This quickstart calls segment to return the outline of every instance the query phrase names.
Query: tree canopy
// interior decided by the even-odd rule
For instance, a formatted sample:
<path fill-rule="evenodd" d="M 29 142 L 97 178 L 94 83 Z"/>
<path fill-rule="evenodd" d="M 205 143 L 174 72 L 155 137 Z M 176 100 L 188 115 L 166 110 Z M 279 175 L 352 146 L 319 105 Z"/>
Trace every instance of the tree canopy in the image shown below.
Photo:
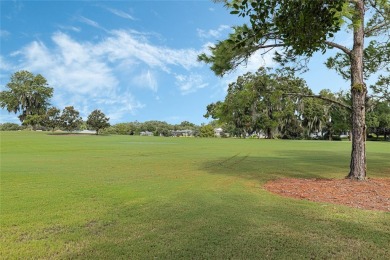
<path fill-rule="evenodd" d="M 79 115 L 79 111 L 75 110 L 73 106 L 69 106 L 64 108 L 60 117 L 60 123 L 61 127 L 67 131 L 73 131 L 77 129 L 82 123 L 83 122 L 81 117 Z"/>
<path fill-rule="evenodd" d="M 96 133 L 98 136 L 99 130 L 106 128 L 110 126 L 109 122 L 109 118 L 105 116 L 105 115 L 102 111 L 98 110 L 95 110 L 91 112 L 91 113 L 88 117 L 87 122 L 86 122 L 88 126 L 95 130 L 96 130 Z"/>
<path fill-rule="evenodd" d="M 237 81 L 229 84 L 227 96 L 223 102 L 218 102 L 208 105 L 205 117 L 211 117 L 225 123 L 233 123 L 237 130 L 236 134 L 243 136 L 251 135 L 255 133 L 264 132 L 267 138 L 272 138 L 277 131 L 283 135 L 288 128 L 288 125 L 296 116 L 298 98 L 294 96 L 285 95 L 285 93 L 311 93 L 302 79 L 295 77 L 292 73 L 285 74 L 281 72 L 271 73 L 266 69 L 262 68 L 255 73 L 246 73 L 245 75 L 238 77 Z"/>
<path fill-rule="evenodd" d="M 18 71 L 12 75 L 10 81 L 6 86 L 7 90 L 0 92 L 0 107 L 8 109 L 8 112 L 20 113 L 19 118 L 22 123 L 25 120 L 27 116 L 38 115 L 44 115 L 49 104 L 49 100 L 53 94 L 53 88 L 49 87 L 46 79 L 40 74 L 35 75 L 27 71 Z"/>

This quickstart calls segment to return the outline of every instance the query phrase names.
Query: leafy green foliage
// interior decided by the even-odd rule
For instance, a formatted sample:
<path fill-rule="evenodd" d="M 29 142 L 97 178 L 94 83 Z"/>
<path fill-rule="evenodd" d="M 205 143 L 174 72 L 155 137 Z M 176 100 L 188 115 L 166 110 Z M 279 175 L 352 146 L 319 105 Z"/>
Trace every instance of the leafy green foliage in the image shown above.
<path fill-rule="evenodd" d="M 234 33 L 230 34 L 228 39 L 217 43 L 216 46 L 210 47 L 211 52 L 211 56 L 207 56 L 207 55 L 203 53 L 198 56 L 198 61 L 201 61 L 211 65 L 211 70 L 218 76 L 222 76 L 229 72 L 233 70 L 240 64 L 250 57 L 251 54 L 257 50 L 256 43 L 255 41 L 245 42 L 245 45 L 238 48 L 236 41 L 243 41 L 243 35 L 247 35 L 250 30 L 246 25 L 234 27 Z"/>
<path fill-rule="evenodd" d="M 48 109 L 42 121 L 42 124 L 46 127 L 50 128 L 53 132 L 55 128 L 61 126 L 61 120 L 60 111 L 59 109 L 55 107 L 52 107 Z"/>
<path fill-rule="evenodd" d="M 293 96 L 285 95 L 285 93 L 309 93 L 304 81 L 290 73 L 284 74 L 280 71 L 274 73 L 270 73 L 265 69 L 261 68 L 255 74 L 251 73 L 246 74 L 237 78 L 237 81 L 230 84 L 224 101 L 213 103 L 207 106 L 207 112 L 204 117 L 211 117 L 215 119 L 219 119 L 219 123 L 234 124 L 236 131 L 236 135 L 241 136 L 251 135 L 254 133 L 265 132 L 268 138 L 272 138 L 277 131 L 283 133 L 287 129 L 286 125 L 291 121 L 296 122 L 292 118 L 296 117 L 297 105 L 298 99 Z"/>
<path fill-rule="evenodd" d="M 32 114 L 34 115 L 27 115 L 22 124 L 26 126 L 30 126 L 33 128 L 31 129 L 36 129 L 40 124 L 41 126 L 44 116 L 42 115 Z"/>
<path fill-rule="evenodd" d="M 389 103 L 390 101 L 390 68 L 387 68 L 387 72 L 388 74 L 387 76 L 381 75 L 379 76 L 378 80 L 375 84 L 370 86 L 374 94 L 374 98 L 379 99 L 383 99 L 388 101 Z"/>
<path fill-rule="evenodd" d="M 214 129 L 211 125 L 207 124 L 208 125 L 204 125 L 200 127 L 199 132 L 199 136 L 202 137 L 213 137 L 215 136 Z"/>
<path fill-rule="evenodd" d="M 373 74 L 378 72 L 389 66 L 390 62 L 390 42 L 385 43 L 372 40 L 364 50 L 363 56 L 364 68 L 364 78 L 367 79 Z M 350 80 L 351 78 L 350 68 L 351 64 L 350 58 L 347 54 L 343 53 L 338 53 L 333 57 L 328 58 L 325 64 L 329 69 L 334 69 L 342 78 L 346 80 Z"/>
<path fill-rule="evenodd" d="M 386 136 L 390 135 L 390 102 L 386 100 L 384 101 L 379 101 L 375 102 L 374 106 L 367 114 L 367 123 L 368 131 L 377 135 L 377 136 L 382 135 L 384 135 L 386 140 Z"/>
<path fill-rule="evenodd" d="M 256 51 L 260 49 L 271 49 L 277 47 L 282 47 L 286 56 L 277 56 L 276 59 L 280 62 L 284 63 L 288 60 L 296 61 L 297 56 L 305 56 L 310 57 L 315 52 L 320 51 L 325 52 L 328 47 L 326 40 L 329 37 L 333 37 L 334 33 L 340 30 L 341 20 L 337 14 L 342 12 L 345 1 L 335 0 L 316 1 L 308 0 L 299 1 L 281 0 L 264 0 L 260 1 L 228 1 L 228 6 L 233 9 L 232 14 L 237 14 L 243 17 L 249 17 L 251 27 L 246 25 L 234 27 L 234 33 L 230 34 L 228 39 L 217 43 L 215 47 L 210 47 L 211 55 L 201 54 L 198 60 L 211 64 L 211 68 L 216 75 L 221 76 L 234 69 L 240 64 L 244 62 Z"/>
<path fill-rule="evenodd" d="M 65 107 L 60 117 L 60 124 L 63 129 L 70 132 L 76 130 L 82 123 L 82 119 L 79 115 L 79 111 L 75 110 L 73 106 L 67 106 L 69 107 Z"/>
<path fill-rule="evenodd" d="M 49 87 L 45 78 L 41 74 L 35 75 L 27 71 L 18 71 L 12 75 L 10 81 L 6 86 L 7 90 L 0 92 L 0 107 L 8 109 L 8 112 L 20 113 L 19 118 L 22 123 L 28 115 L 43 115 L 45 112 L 49 104 L 48 100 L 53 96 L 53 88 Z"/>
<path fill-rule="evenodd" d="M 19 125 L 15 123 L 4 123 L 0 124 L 0 131 L 17 131 L 22 129 L 23 128 Z"/>
<path fill-rule="evenodd" d="M 87 122 L 86 122 L 89 127 L 95 130 L 96 130 L 96 134 L 98 135 L 99 131 L 110 126 L 109 122 L 109 118 L 105 116 L 105 114 L 99 110 L 95 110 L 91 112 L 91 113 L 88 117 Z"/>

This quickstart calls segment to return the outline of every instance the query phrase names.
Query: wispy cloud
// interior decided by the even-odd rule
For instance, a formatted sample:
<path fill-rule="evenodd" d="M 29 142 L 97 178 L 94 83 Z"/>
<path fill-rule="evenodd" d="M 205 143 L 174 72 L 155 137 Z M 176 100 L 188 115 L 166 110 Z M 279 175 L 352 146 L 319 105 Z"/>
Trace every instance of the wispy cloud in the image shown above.
<path fill-rule="evenodd" d="M 261 67 L 272 67 L 276 64 L 274 60 L 273 59 L 274 52 L 264 52 L 263 50 L 259 50 L 253 54 L 248 60 L 248 62 L 237 67 L 235 70 L 228 74 L 224 75 L 221 81 L 220 81 L 224 92 L 226 92 L 229 84 L 236 81 L 238 77 L 248 72 L 255 72 Z"/>
<path fill-rule="evenodd" d="M 68 26 L 58 25 L 58 28 L 62 29 L 60 30 L 72 31 L 77 32 L 81 32 L 81 28 L 73 26 Z"/>
<path fill-rule="evenodd" d="M 125 19 L 134 20 L 135 20 L 135 18 L 129 14 L 121 10 L 119 10 L 111 8 L 107 8 L 108 12 L 109 11 L 115 15 Z"/>
<path fill-rule="evenodd" d="M 135 85 L 152 90 L 153 92 L 157 92 L 158 88 L 158 84 L 156 79 L 153 73 L 149 70 L 147 70 L 134 77 L 132 81 Z"/>
<path fill-rule="evenodd" d="M 93 20 L 87 18 L 83 16 L 78 16 L 77 19 L 81 22 L 93 27 L 105 30 L 102 26 L 99 25 L 99 23 Z"/>
<path fill-rule="evenodd" d="M 192 74 L 188 75 L 177 75 L 175 76 L 176 82 L 176 84 L 179 88 L 182 95 L 186 95 L 195 92 L 199 89 L 201 89 L 209 85 L 208 84 L 208 83 L 203 82 L 203 78 L 201 75 L 197 74 Z"/>
<path fill-rule="evenodd" d="M 152 44 L 147 37 L 151 35 L 133 31 L 117 30 L 108 32 L 107 37 L 97 42 L 81 41 L 76 40 L 64 32 L 53 33 L 51 39 L 54 44 L 46 44 L 41 41 L 33 41 L 11 55 L 19 61 L 17 65 L 8 64 L 4 57 L 0 57 L 1 64 L 11 73 L 9 68 L 13 66 L 17 70 L 25 69 L 35 73 L 42 73 L 55 90 L 55 94 L 52 101 L 57 106 L 61 108 L 70 105 L 77 104 L 77 108 L 83 117 L 87 116 L 89 112 L 102 106 L 108 107 L 105 113 L 114 120 L 119 121 L 124 117 L 134 114 L 148 106 L 136 99 L 134 85 L 151 90 L 159 101 L 157 75 L 164 75 L 177 84 L 179 92 L 183 95 L 187 95 L 207 86 L 201 75 L 195 72 L 202 66 L 196 59 L 201 50 L 187 49 L 176 49 Z M 173 73 L 173 66 L 181 71 L 180 75 Z M 95 27 L 100 25 L 89 20 L 84 20 Z"/>
<path fill-rule="evenodd" d="M 224 31 L 230 30 L 230 26 L 225 25 L 221 25 L 215 30 L 216 29 L 211 29 L 206 31 L 201 29 L 197 29 L 198 36 L 201 38 L 207 38 L 205 39 L 213 38 L 217 38 L 221 37 Z"/>
<path fill-rule="evenodd" d="M 94 49 L 98 55 L 106 55 L 111 61 L 116 62 L 123 60 L 134 60 L 145 64 L 152 68 L 158 68 L 166 72 L 170 72 L 169 66 L 173 65 L 182 67 L 189 71 L 192 68 L 202 66 L 197 61 L 197 56 L 200 52 L 193 49 L 172 49 L 162 46 L 157 46 L 149 43 L 146 36 L 141 34 L 134 34 L 133 31 L 117 30 L 111 32 L 112 37 L 109 37 L 98 45 Z"/>

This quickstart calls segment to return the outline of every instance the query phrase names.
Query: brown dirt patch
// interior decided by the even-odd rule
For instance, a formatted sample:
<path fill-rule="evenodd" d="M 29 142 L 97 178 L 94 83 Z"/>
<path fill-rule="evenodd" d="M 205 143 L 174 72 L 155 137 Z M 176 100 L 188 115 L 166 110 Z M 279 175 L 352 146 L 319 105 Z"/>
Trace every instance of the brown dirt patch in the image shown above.
<path fill-rule="evenodd" d="M 297 179 L 284 178 L 272 181 L 265 184 L 265 189 L 269 191 L 283 196 L 309 200 L 311 201 L 332 203 L 346 205 L 352 207 L 364 209 L 385 211 L 390 212 L 390 179 L 369 179 L 366 181 L 354 181 L 347 179 Z"/>

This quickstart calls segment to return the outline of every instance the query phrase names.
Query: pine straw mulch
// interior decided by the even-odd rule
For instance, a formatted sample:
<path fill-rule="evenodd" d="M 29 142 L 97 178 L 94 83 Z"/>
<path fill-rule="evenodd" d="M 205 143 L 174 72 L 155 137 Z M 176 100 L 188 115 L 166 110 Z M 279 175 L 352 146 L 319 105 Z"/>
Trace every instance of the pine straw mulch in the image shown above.
<path fill-rule="evenodd" d="M 323 202 L 346 205 L 348 206 L 362 209 L 377 210 L 390 212 L 390 179 L 369 179 L 366 181 L 353 181 L 349 179 L 299 179 L 283 178 L 267 182 L 264 187 L 269 191 L 283 196 L 290 197 L 318 202 Z"/>

